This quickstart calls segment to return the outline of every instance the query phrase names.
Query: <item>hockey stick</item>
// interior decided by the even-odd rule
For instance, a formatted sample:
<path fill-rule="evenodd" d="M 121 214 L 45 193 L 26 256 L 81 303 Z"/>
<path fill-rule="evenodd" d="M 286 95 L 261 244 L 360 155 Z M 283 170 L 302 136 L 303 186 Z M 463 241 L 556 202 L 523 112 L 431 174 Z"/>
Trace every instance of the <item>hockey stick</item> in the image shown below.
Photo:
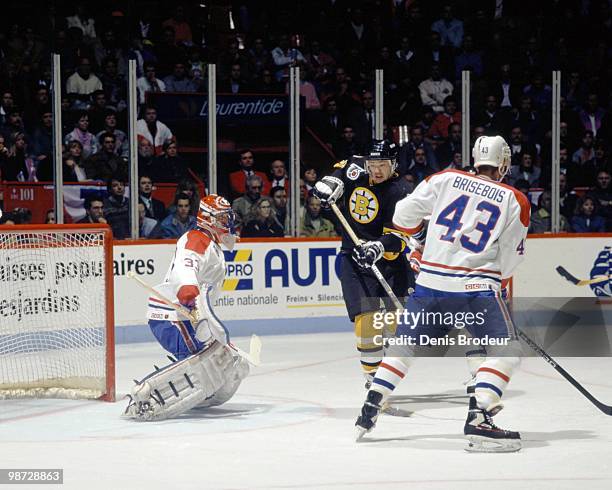
<path fill-rule="evenodd" d="M 557 266 L 556 270 L 559 274 L 570 282 L 578 286 L 584 286 L 603 282 L 608 281 L 612 278 L 611 276 L 602 276 L 596 277 L 592 279 L 579 279 L 574 276 L 570 273 L 562 266 Z"/>
<path fill-rule="evenodd" d="M 397 310 L 403 310 L 404 308 L 392 290 L 390 286 L 376 265 L 374 263 L 371 268 L 371 269 L 377 279 L 393 303 Z M 347 233 L 356 247 L 362 243 L 355 233 L 348 222 L 334 202 L 329 205 Z"/>
<path fill-rule="evenodd" d="M 571 384 L 590 401 L 601 411 L 607 415 L 612 415 L 612 406 L 607 405 L 599 401 L 565 370 L 540 347 L 530 338 L 526 334 L 516 327 L 515 329 L 520 338 L 523 340 L 539 355 Z"/>
<path fill-rule="evenodd" d="M 134 280 L 145 289 L 147 290 L 165 304 L 185 316 L 193 324 L 197 324 L 199 321 L 188 309 L 171 301 L 139 277 L 132 271 L 128 271 L 127 277 Z M 242 357 L 254 366 L 259 366 L 260 364 L 261 341 L 258 336 L 253 334 L 250 343 L 250 352 L 246 353 L 232 343 L 228 342 L 228 347 L 234 350 L 238 355 Z"/>

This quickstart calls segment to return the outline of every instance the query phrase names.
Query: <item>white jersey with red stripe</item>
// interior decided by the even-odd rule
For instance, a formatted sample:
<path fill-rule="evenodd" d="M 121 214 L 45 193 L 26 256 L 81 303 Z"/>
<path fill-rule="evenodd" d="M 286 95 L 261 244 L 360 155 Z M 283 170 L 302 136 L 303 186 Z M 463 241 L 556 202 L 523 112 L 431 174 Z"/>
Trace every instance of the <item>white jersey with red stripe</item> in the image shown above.
<path fill-rule="evenodd" d="M 208 295 L 207 299 L 212 304 L 220 292 L 225 276 L 225 261 L 223 252 L 218 244 L 206 234 L 198 230 L 191 230 L 186 233 L 178 240 L 173 260 L 165 277 L 164 282 L 153 287 L 165 297 L 177 304 L 194 301 L 201 292 Z M 152 294 L 148 301 L 147 319 L 173 321 L 185 319 L 174 310 L 166 305 Z"/>
<path fill-rule="evenodd" d="M 516 189 L 483 176 L 476 176 L 455 170 L 445 170 L 427 178 L 417 186 L 414 192 L 397 203 L 393 219 L 394 226 L 409 234 L 414 234 L 422 228 L 425 219 L 429 219 L 426 242 L 417 285 L 441 291 L 458 292 L 477 292 L 483 290 L 499 291 L 502 287 L 502 281 L 511 277 L 513 271 L 524 258 L 525 242 L 530 216 L 530 206 L 527 197 Z"/>

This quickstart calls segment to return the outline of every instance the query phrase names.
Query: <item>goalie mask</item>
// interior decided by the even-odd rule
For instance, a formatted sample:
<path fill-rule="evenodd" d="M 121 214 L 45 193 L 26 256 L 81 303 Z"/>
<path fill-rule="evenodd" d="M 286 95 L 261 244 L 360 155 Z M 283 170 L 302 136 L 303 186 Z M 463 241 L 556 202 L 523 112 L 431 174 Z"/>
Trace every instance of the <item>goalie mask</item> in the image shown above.
<path fill-rule="evenodd" d="M 509 170 L 511 162 L 511 152 L 510 148 L 502 136 L 481 136 L 476 141 L 473 148 L 472 155 L 474 159 L 474 166 L 477 170 L 481 166 L 489 166 L 497 168 L 500 175 L 500 182 Z"/>
<path fill-rule="evenodd" d="M 234 213 L 229 202 L 223 197 L 215 194 L 211 194 L 201 199 L 197 216 L 197 227 L 211 233 L 216 241 L 221 243 L 231 250 L 237 239 L 237 234 L 235 228 L 235 224 Z"/>
<path fill-rule="evenodd" d="M 397 168 L 397 160 L 398 150 L 396 144 L 387 140 L 374 140 L 365 158 L 365 168 L 370 176 L 371 181 L 375 184 L 383 182 L 391 177 Z"/>

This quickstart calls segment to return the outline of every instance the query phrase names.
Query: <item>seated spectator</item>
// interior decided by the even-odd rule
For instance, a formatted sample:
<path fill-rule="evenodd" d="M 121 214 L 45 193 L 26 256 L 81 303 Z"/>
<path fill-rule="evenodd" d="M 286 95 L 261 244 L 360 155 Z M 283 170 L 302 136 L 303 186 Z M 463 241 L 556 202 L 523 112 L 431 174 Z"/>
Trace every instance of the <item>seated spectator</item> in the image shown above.
<path fill-rule="evenodd" d="M 165 174 L 165 169 L 160 169 L 156 166 L 160 163 L 155 156 L 153 145 L 148 141 L 143 139 L 138 141 L 138 173 L 150 175 L 153 179 L 155 181 L 159 182 L 158 176 Z"/>
<path fill-rule="evenodd" d="M 580 201 L 575 216 L 572 217 L 571 222 L 572 231 L 576 233 L 602 233 L 606 231 L 606 220 L 596 214 L 596 206 L 595 201 L 591 196 L 587 196 Z"/>
<path fill-rule="evenodd" d="M 283 228 L 276 218 L 272 200 L 268 197 L 260 197 L 252 206 L 241 232 L 241 237 L 284 237 L 284 232 Z"/>
<path fill-rule="evenodd" d="M 127 159 L 117 156 L 115 152 L 115 136 L 111 133 L 107 133 L 102 136 L 102 146 L 100 150 L 86 160 L 84 164 L 87 177 L 90 180 L 99 180 L 106 181 L 113 176 L 116 176 L 123 180 L 127 180 L 128 172 L 128 164 Z"/>
<path fill-rule="evenodd" d="M 497 96 L 493 93 L 488 93 L 485 97 L 485 105 L 483 110 L 477 110 L 472 119 L 472 123 L 476 126 L 483 126 L 488 134 L 493 135 L 501 133 L 502 135 L 506 135 L 510 130 L 512 116 L 510 110 L 506 107 L 500 108 Z"/>
<path fill-rule="evenodd" d="M 158 223 L 155 219 L 146 216 L 145 211 L 145 207 L 143 203 L 139 201 L 138 205 L 139 221 L 139 238 L 149 238 Z"/>
<path fill-rule="evenodd" d="M 184 159 L 178 152 L 178 147 L 176 141 L 165 142 L 162 149 L 162 154 L 156 157 L 154 165 L 157 171 L 157 180 L 160 182 L 171 183 L 178 182 L 189 177 L 189 168 L 187 163 Z"/>
<path fill-rule="evenodd" d="M 597 206 L 597 214 L 605 219 L 607 228 L 612 229 L 612 185 L 611 176 L 609 172 L 605 170 L 600 170 L 597 175 L 595 187 L 589 192 L 589 196 L 593 198 Z"/>
<path fill-rule="evenodd" d="M 73 130 L 65 136 L 64 143 L 67 147 L 71 141 L 80 141 L 82 148 L 82 158 L 86 159 L 95 153 L 99 150 L 99 143 L 95 136 L 89 132 L 89 118 L 87 112 L 83 111 L 79 113 L 77 121 Z"/>
<path fill-rule="evenodd" d="M 524 95 L 520 97 L 518 108 L 512 108 L 511 127 L 520 127 L 524 136 L 523 137 L 524 142 L 532 144 L 537 144 L 541 141 L 544 126 L 539 112 L 533 108 L 533 100 L 528 96 Z"/>
<path fill-rule="evenodd" d="M 107 102 L 116 112 L 122 112 L 127 106 L 127 83 L 123 76 L 118 73 L 117 62 L 114 58 L 106 58 L 101 65 L 103 70 L 100 79 L 101 80 L 106 97 Z"/>
<path fill-rule="evenodd" d="M 430 166 L 437 169 L 437 160 L 433 148 L 429 142 L 425 141 L 423 127 L 416 125 L 410 129 L 410 139 L 407 144 L 400 147 L 399 154 L 399 166 L 398 171 L 400 175 L 406 175 L 408 172 L 408 168 L 412 165 L 414 158 L 414 154 L 417 149 L 423 149 L 426 155 L 426 159 Z"/>
<path fill-rule="evenodd" d="M 40 124 L 40 117 L 43 112 L 49 112 L 52 114 L 48 87 L 42 85 L 37 87 L 34 96 L 34 100 L 30 102 L 29 107 L 26 108 L 23 118 L 25 126 L 31 131 L 36 126 Z"/>
<path fill-rule="evenodd" d="M 296 66 L 299 64 L 306 64 L 306 60 L 301 52 L 294 45 L 292 48 L 290 37 L 283 33 L 279 38 L 278 46 L 270 52 L 277 70 L 276 74 L 276 78 L 279 82 L 288 79 L 289 69 L 290 66 Z"/>
<path fill-rule="evenodd" d="M 0 218 L 0 226 L 14 226 L 18 223 L 16 223 L 16 219 L 13 213 L 8 212 L 4 212 Z"/>
<path fill-rule="evenodd" d="M 545 84 L 543 74 L 536 72 L 533 77 L 532 82 L 524 88 L 524 94 L 531 98 L 536 109 L 544 111 L 551 107 L 552 99 L 552 89 L 550 85 Z"/>
<path fill-rule="evenodd" d="M 173 69 L 173 73 L 164 78 L 165 87 L 167 92 L 197 92 L 199 85 L 198 83 L 193 81 L 188 75 L 184 61 L 175 61 Z"/>
<path fill-rule="evenodd" d="M 193 179 L 187 177 L 179 182 L 176 189 L 175 194 L 175 202 L 177 196 L 183 194 L 189 198 L 190 202 L 190 211 L 191 215 L 196 216 L 198 212 L 199 208 L 200 200 L 200 196 L 197 184 Z M 167 210 L 168 214 L 173 214 L 176 210 L 175 206 L 173 203 Z"/>
<path fill-rule="evenodd" d="M 431 26 L 431 30 L 438 33 L 440 35 L 441 45 L 457 49 L 460 47 L 463 41 L 464 30 L 462 21 L 454 17 L 451 4 L 443 5 L 442 17 L 434 22 Z"/>
<path fill-rule="evenodd" d="M 271 161 L 268 179 L 270 189 L 277 187 L 283 187 L 288 193 L 290 189 L 290 183 L 285 164 L 285 162 L 279 159 Z"/>
<path fill-rule="evenodd" d="M 538 197 L 538 210 L 531 216 L 531 220 L 529 228 L 529 233 L 544 233 L 551 232 L 552 214 L 551 216 L 552 203 L 552 199 L 550 191 L 545 191 Z M 564 216 L 560 215 L 559 227 L 560 231 L 565 232 L 569 231 L 568 223 Z"/>
<path fill-rule="evenodd" d="M 284 94 L 283 84 L 277 81 L 274 77 L 272 70 L 265 68 L 267 69 L 262 70 L 260 77 L 256 80 L 253 91 L 260 94 Z"/>
<path fill-rule="evenodd" d="M 252 175 L 256 175 L 260 177 L 264 187 L 260 191 L 265 194 L 269 194 L 269 183 L 267 177 L 264 173 L 254 169 L 255 162 L 253 152 L 249 149 L 246 149 L 239 151 L 239 162 L 240 170 L 233 172 L 229 174 L 229 180 L 232 197 L 243 195 L 245 192 L 245 184 L 248 177 Z"/>
<path fill-rule="evenodd" d="M 99 195 L 94 195 L 86 197 L 84 204 L 86 215 L 76 223 L 99 224 L 107 224 L 107 221 L 104 216 L 104 203 L 103 198 Z"/>
<path fill-rule="evenodd" d="M 588 94 L 586 102 L 581 110 L 580 109 L 579 116 L 580 122 L 584 131 L 591 131 L 594 137 L 596 137 L 604 121 L 606 113 L 599 105 L 599 101 L 597 93 L 592 92 Z"/>
<path fill-rule="evenodd" d="M 164 144 L 174 141 L 174 136 L 168 127 L 157 119 L 157 111 L 155 107 L 151 106 L 147 106 L 144 111 L 144 118 L 137 121 L 136 125 L 136 129 L 138 140 L 147 140 L 154 148 L 155 155 L 159 155 L 162 153 Z"/>
<path fill-rule="evenodd" d="M 537 156 L 537 149 L 535 145 L 526 142 L 523 132 L 520 126 L 514 126 L 511 130 L 511 134 L 509 144 L 511 151 L 511 165 L 520 165 L 523 153 L 527 153 L 533 156 Z"/>
<path fill-rule="evenodd" d="M 74 27 L 78 28 L 87 44 L 92 44 L 97 39 L 95 28 L 95 20 L 88 15 L 86 11 L 86 6 L 82 3 L 75 3 L 75 12 L 73 16 L 66 17 L 66 24 L 69 29 Z"/>
<path fill-rule="evenodd" d="M 102 83 L 98 77 L 92 73 L 91 60 L 86 57 L 82 57 L 79 61 L 78 69 L 66 80 L 66 92 L 72 104 L 72 109 L 85 110 L 88 108 L 91 94 L 95 91 L 103 89 Z"/>
<path fill-rule="evenodd" d="M 514 182 L 513 187 L 514 187 L 521 192 L 528 198 L 531 208 L 531 215 L 533 216 L 538 211 L 538 207 L 535 205 L 531 199 L 530 186 L 528 181 L 524 179 L 519 179 Z M 573 215 L 573 208 L 572 213 Z"/>
<path fill-rule="evenodd" d="M 196 218 L 191 212 L 190 197 L 184 193 L 176 194 L 173 204 L 174 211 L 158 224 L 159 229 L 151 233 L 150 237 L 173 238 L 178 238 L 188 231 L 196 228 Z"/>
<path fill-rule="evenodd" d="M 6 123 L 6 120 L 10 111 L 15 105 L 14 100 L 13 92 L 5 89 L 0 92 L 0 128 Z"/>
<path fill-rule="evenodd" d="M 21 111 L 17 106 L 12 106 L 7 112 L 5 124 L 0 128 L 0 133 L 4 136 L 7 146 L 10 146 L 13 142 L 12 136 L 17 133 L 25 132 Z"/>
<path fill-rule="evenodd" d="M 220 83 L 218 87 L 218 93 L 237 94 L 242 94 L 250 92 L 250 83 L 243 77 L 241 65 L 238 63 L 233 63 L 231 66 L 229 77 Z"/>
<path fill-rule="evenodd" d="M 566 217 L 569 222 L 572 218 L 576 209 L 578 197 L 574 191 L 569 187 L 568 182 L 567 176 L 562 172 L 559 177 L 560 200 L 561 214 Z"/>
<path fill-rule="evenodd" d="M 533 155 L 527 152 L 522 152 L 520 162 L 520 164 L 511 166 L 508 176 L 508 180 L 511 185 L 518 179 L 523 179 L 528 181 L 530 187 L 540 187 L 540 181 L 541 169 L 534 165 Z"/>
<path fill-rule="evenodd" d="M 333 145 L 337 140 L 344 124 L 338 112 L 338 107 L 336 99 L 334 97 L 330 97 L 323 103 L 323 111 L 319 113 L 314 122 L 317 131 L 322 140 L 329 145 Z"/>
<path fill-rule="evenodd" d="M 68 145 L 68 150 L 63 157 L 63 178 L 64 182 L 80 182 L 88 180 L 84 164 L 84 160 L 82 157 L 82 145 L 78 140 L 73 140 Z"/>
<path fill-rule="evenodd" d="M 437 113 L 442 112 L 444 108 L 443 105 L 445 98 L 453 94 L 453 84 L 441 76 L 440 71 L 440 66 L 434 63 L 431 67 L 429 78 L 421 82 L 418 87 L 420 92 L 422 104 L 425 106 L 430 107 Z"/>
<path fill-rule="evenodd" d="M 45 214 L 45 219 L 44 224 L 56 224 L 55 213 L 54 209 L 49 209 Z"/>
<path fill-rule="evenodd" d="M 127 134 L 121 130 L 117 129 L 117 112 L 113 109 L 109 108 L 105 110 L 104 126 L 103 130 L 96 134 L 97 141 L 100 142 L 103 135 L 107 133 L 112 133 L 115 137 L 115 153 L 119 156 L 126 158 L 129 158 L 129 148 Z"/>
<path fill-rule="evenodd" d="M 449 134 L 449 126 L 454 123 L 459 124 L 461 123 L 461 112 L 457 111 L 457 102 L 455 98 L 451 96 L 449 96 L 444 99 L 444 111 L 435 116 L 433 123 L 426 135 L 430 138 L 446 139 Z"/>
<path fill-rule="evenodd" d="M 115 60 L 118 65 L 119 72 L 123 74 L 127 73 L 127 67 L 128 63 L 126 58 L 126 54 L 119 41 L 112 26 L 109 26 L 104 29 L 102 36 L 96 41 L 94 48 L 94 52 L 96 63 L 99 67 L 104 67 L 104 62 L 109 59 Z M 102 80 L 103 86 L 104 84 L 104 80 Z"/>
<path fill-rule="evenodd" d="M 374 94 L 370 91 L 364 91 L 361 99 L 361 103 L 359 107 L 355 107 L 350 113 L 348 118 L 348 122 L 340 135 L 340 139 L 343 139 L 344 130 L 347 125 L 351 127 L 355 135 L 356 140 L 360 146 L 368 146 L 375 136 L 376 116 L 374 105 Z"/>
<path fill-rule="evenodd" d="M 586 130 L 583 134 L 581 146 L 573 153 L 568 170 L 568 177 L 573 186 L 591 186 L 596 177 L 598 170 L 595 161 L 595 153 L 593 135 L 592 131 Z"/>
<path fill-rule="evenodd" d="M 300 230 L 300 236 L 305 237 L 332 237 L 336 235 L 333 223 L 321 216 L 321 202 L 316 196 L 312 195 L 307 198 L 304 215 L 302 216 Z"/>
<path fill-rule="evenodd" d="M 468 34 L 463 38 L 463 49 L 459 54 L 455 56 L 455 80 L 460 80 L 462 71 L 466 70 L 470 70 L 476 77 L 480 78 L 483 72 L 483 56 L 481 51 L 475 49 L 473 38 L 472 36 Z"/>
<path fill-rule="evenodd" d="M 91 132 L 95 134 L 100 132 L 104 127 L 107 110 L 107 102 L 105 92 L 102 90 L 97 90 L 92 93 L 91 97 L 93 102 L 88 112 Z"/>
<path fill-rule="evenodd" d="M 287 193 L 286 188 L 278 186 L 272 188 L 271 191 L 270 196 L 272 199 L 277 219 L 282 226 L 285 231 L 289 231 L 290 222 L 287 203 L 288 205 Z"/>
<path fill-rule="evenodd" d="M 412 174 L 419 183 L 427 177 L 437 172 L 437 169 L 432 166 L 427 160 L 425 149 L 419 148 L 415 150 L 413 160 L 409 164 L 407 171 L 408 173 Z"/>
<path fill-rule="evenodd" d="M 34 157 L 30 153 L 28 149 L 28 143 L 26 135 L 21 132 L 17 132 L 12 137 L 13 143 L 9 151 L 6 165 L 3 170 L 3 179 L 9 181 L 37 181 L 36 172 L 37 163 Z"/>
<path fill-rule="evenodd" d="M 5 143 L 5 137 L 0 133 L 0 181 L 8 180 L 5 176 L 6 168 L 8 164 L 9 154 L 10 153 L 9 149 Z"/>
<path fill-rule="evenodd" d="M 187 20 L 185 9 L 184 5 L 175 5 L 174 15 L 170 18 L 163 21 L 162 27 L 170 27 L 174 30 L 175 36 L 175 42 L 177 45 L 182 44 L 189 46 L 193 44 L 193 40 L 191 28 Z"/>
<path fill-rule="evenodd" d="M 315 168 L 305 164 L 302 168 L 302 176 L 304 191 L 305 194 L 300 199 L 304 200 L 308 194 L 310 194 L 316 183 L 318 179 L 317 171 Z"/>
<path fill-rule="evenodd" d="M 460 164 L 459 168 L 463 166 L 463 162 L 461 162 L 461 157 L 459 157 L 459 162 L 454 162 L 457 152 L 460 156 L 462 152 L 462 141 L 461 127 L 459 123 L 451 123 L 448 130 L 449 135 L 446 141 L 437 147 L 435 151 L 436 159 L 441 169 L 448 168 L 455 168 L 454 166 L 448 167 L 454 163 Z"/>
<path fill-rule="evenodd" d="M 314 110 L 321 110 L 321 104 L 315 87 L 310 81 L 310 75 L 306 68 L 300 69 L 300 85 L 299 89 L 300 95 L 303 99 L 305 103 L 305 109 L 309 111 Z M 287 94 L 289 91 L 289 87 L 288 82 L 286 88 Z"/>
<path fill-rule="evenodd" d="M 345 125 L 338 141 L 333 146 L 333 150 L 335 157 L 339 160 L 349 159 L 352 156 L 361 154 L 363 148 L 361 144 L 357 142 L 355 133 L 352 126 Z"/>
<path fill-rule="evenodd" d="M 104 217 L 112 230 L 114 239 L 122 240 L 130 237 L 129 214 L 129 200 L 125 195 L 125 185 L 122 177 L 116 176 L 108 179 L 107 186 L 108 195 L 104 200 Z"/>
<path fill-rule="evenodd" d="M 236 226 L 239 230 L 244 225 L 254 203 L 260 199 L 262 193 L 263 183 L 263 179 L 258 175 L 250 175 L 246 181 L 246 191 L 243 196 L 239 197 L 232 202 L 232 208 L 234 212 L 236 220 Z"/>
<path fill-rule="evenodd" d="M 157 221 L 163 220 L 166 216 L 166 211 L 164 203 L 161 201 L 152 197 L 153 187 L 153 180 L 149 175 L 143 174 L 139 174 L 139 203 L 141 203 L 145 212 L 146 217 L 150 218 Z"/>
<path fill-rule="evenodd" d="M 137 87 L 139 99 L 139 103 L 143 106 L 146 102 L 146 92 L 166 92 L 166 87 L 164 82 L 156 77 L 156 69 L 154 63 L 144 63 L 144 76 L 138 78 L 137 83 Z"/>
<path fill-rule="evenodd" d="M 272 58 L 265 46 L 264 39 L 261 37 L 256 37 L 253 41 L 253 45 L 248 51 L 248 63 L 250 68 L 249 70 L 254 77 L 261 77 L 263 70 L 272 65 Z"/>
<path fill-rule="evenodd" d="M 335 65 L 335 60 L 329 53 L 322 49 L 321 44 L 318 40 L 314 39 L 310 43 L 310 50 L 305 56 L 308 66 L 314 70 L 314 77 L 315 83 L 319 83 L 325 79 L 328 74 L 332 73 Z"/>
<path fill-rule="evenodd" d="M 51 159 L 53 152 L 53 115 L 50 107 L 47 107 L 39 116 L 39 120 L 32 134 L 32 154 L 39 160 L 44 158 Z"/>

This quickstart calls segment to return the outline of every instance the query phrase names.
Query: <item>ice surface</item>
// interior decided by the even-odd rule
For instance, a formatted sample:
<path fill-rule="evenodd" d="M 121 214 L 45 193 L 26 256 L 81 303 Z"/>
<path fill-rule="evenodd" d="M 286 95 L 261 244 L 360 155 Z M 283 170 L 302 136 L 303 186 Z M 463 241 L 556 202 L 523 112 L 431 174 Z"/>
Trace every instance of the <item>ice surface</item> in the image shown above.
<path fill-rule="evenodd" d="M 527 358 L 513 379 L 505 398 L 506 407 L 496 418 L 497 425 L 522 432 L 524 449 L 516 454 L 466 454 L 462 434 L 467 404 L 462 383 L 468 376 L 464 359 L 419 359 L 396 392 L 397 406 L 415 412 L 408 418 L 381 416 L 375 430 L 360 444 L 355 443 L 353 425 L 365 393 L 352 333 L 263 336 L 262 366 L 255 368 L 231 401 L 218 408 L 191 412 L 180 419 L 151 423 L 137 423 L 119 418 L 127 402 L 121 398 L 129 389 L 133 378 L 140 378 L 152 370 L 152 364 L 165 365 L 165 353 L 155 344 L 130 344 L 117 347 L 117 403 L 62 400 L 26 400 L 0 401 L 0 466 L 4 468 L 64 468 L 64 489 L 87 489 L 350 489 L 529 489 L 612 488 L 612 418 L 602 414 L 539 358 Z M 561 364 L 606 403 L 612 403 L 611 359 L 564 359 Z M 248 350 L 248 338 L 236 339 L 240 347 Z"/>

